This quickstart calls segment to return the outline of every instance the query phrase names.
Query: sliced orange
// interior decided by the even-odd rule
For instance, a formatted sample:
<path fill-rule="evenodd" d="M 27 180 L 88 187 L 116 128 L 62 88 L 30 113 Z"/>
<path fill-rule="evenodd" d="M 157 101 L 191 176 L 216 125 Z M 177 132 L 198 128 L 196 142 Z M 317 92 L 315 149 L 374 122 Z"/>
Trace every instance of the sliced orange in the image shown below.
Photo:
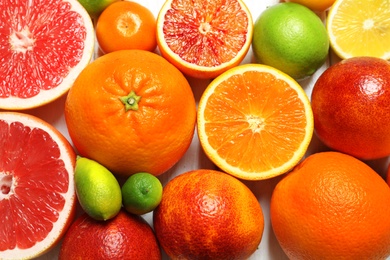
<path fill-rule="evenodd" d="M 228 69 L 237 65 L 244 59 L 250 47 L 253 31 L 253 23 L 250 11 L 242 0 L 227 0 L 223 1 L 219 0 L 208 1 L 198 0 L 189 1 L 183 0 L 167 0 L 159 12 L 157 20 L 157 40 L 159 49 L 163 57 L 171 62 L 185 74 L 197 78 L 213 78 L 217 76 Z"/>
<path fill-rule="evenodd" d="M 371 56 L 386 59 L 390 59 L 390 18 L 390 1 L 376 0 L 371 1 L 363 0 L 336 0 L 329 12 L 327 22 L 327 29 L 329 34 L 331 47 L 337 55 L 343 59 L 359 56 Z"/>
<path fill-rule="evenodd" d="M 311 140 L 313 132 L 313 117 L 310 102 L 305 92 L 298 83 L 286 74 L 272 67 L 260 64 L 248 64 L 238 66 L 224 73 L 212 81 L 204 92 L 199 102 L 198 111 L 198 134 L 202 148 L 211 161 L 222 170 L 240 179 L 253 180 L 258 180 L 270 178 L 285 173 L 294 167 L 304 156 Z"/>

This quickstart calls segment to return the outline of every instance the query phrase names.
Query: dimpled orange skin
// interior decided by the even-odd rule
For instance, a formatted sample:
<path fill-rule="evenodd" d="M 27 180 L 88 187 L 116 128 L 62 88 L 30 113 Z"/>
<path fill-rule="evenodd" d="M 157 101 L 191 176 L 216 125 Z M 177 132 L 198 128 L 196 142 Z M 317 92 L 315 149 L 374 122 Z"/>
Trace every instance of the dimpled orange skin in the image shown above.
<path fill-rule="evenodd" d="M 157 260 L 161 259 L 161 252 L 152 229 L 146 221 L 141 217 L 127 213 L 122 209 L 116 217 L 107 221 L 98 221 L 93 219 L 86 214 L 79 216 L 69 229 L 62 243 L 59 255 L 59 260 L 72 260 L 81 259 L 86 260 L 109 259 L 115 259 L 122 260 L 126 259 L 149 260 Z"/>
<path fill-rule="evenodd" d="M 390 113 L 390 63 L 382 59 L 367 57 L 358 57 L 344 60 L 328 68 L 318 79 L 313 88 L 311 99 L 314 119 L 315 131 L 317 135 L 326 145 L 334 150 L 349 154 L 361 159 L 376 159 L 390 155 L 390 120 L 388 120 Z"/>
<path fill-rule="evenodd" d="M 281 247 L 290 259 L 386 259 L 390 254 L 390 189 L 384 180 L 368 166 L 354 157 L 337 152 L 321 152 L 308 157 L 278 183 L 271 197 L 270 211 L 272 227 Z"/>
<path fill-rule="evenodd" d="M 138 172 L 148 172 L 154 175 L 159 175 L 168 170 L 181 159 L 191 144 L 195 128 L 196 116 L 196 107 L 194 95 L 188 82 L 181 72 L 159 55 L 148 51 L 138 50 L 123 50 L 106 54 L 93 61 L 80 74 L 68 94 L 65 106 L 65 118 L 69 134 L 80 155 L 98 162 L 117 175 L 128 176 Z M 129 95 L 132 91 L 140 97 L 137 109 L 126 111 L 125 106 L 120 99 Z"/>
<path fill-rule="evenodd" d="M 211 259 L 216 260 L 221 259 L 245 259 L 255 252 L 261 240 L 264 226 L 263 214 L 257 199 L 247 187 L 237 179 L 225 173 L 211 170 L 194 170 L 180 175 L 171 180 L 164 188 L 162 201 L 159 206 L 155 209 L 153 217 L 155 231 L 160 244 L 171 259 Z"/>

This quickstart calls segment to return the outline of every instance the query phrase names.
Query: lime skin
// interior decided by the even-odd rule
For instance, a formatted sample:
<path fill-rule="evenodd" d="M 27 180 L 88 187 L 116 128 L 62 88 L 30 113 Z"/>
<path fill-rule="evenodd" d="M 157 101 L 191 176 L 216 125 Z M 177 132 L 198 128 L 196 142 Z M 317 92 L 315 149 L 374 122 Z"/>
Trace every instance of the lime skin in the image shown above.
<path fill-rule="evenodd" d="M 159 179 L 153 175 L 149 173 L 144 172 L 140 172 L 130 176 L 125 182 L 122 187 L 122 199 L 124 208 L 129 212 L 133 214 L 142 215 L 152 211 L 160 204 L 162 198 L 163 188 L 161 183 Z"/>

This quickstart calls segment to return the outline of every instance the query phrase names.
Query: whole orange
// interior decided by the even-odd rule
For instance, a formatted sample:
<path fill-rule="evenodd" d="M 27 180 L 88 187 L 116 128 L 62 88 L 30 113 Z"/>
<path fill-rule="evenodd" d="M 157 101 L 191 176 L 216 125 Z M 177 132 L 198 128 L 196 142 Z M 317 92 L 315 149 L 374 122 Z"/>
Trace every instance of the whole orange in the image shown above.
<path fill-rule="evenodd" d="M 97 161 L 115 174 L 126 176 L 139 172 L 148 172 L 154 175 L 162 174 L 178 162 L 190 146 L 194 132 L 196 117 L 196 107 L 193 92 L 188 82 L 181 72 L 162 57 L 151 52 L 139 50 L 124 50 L 105 54 L 88 65 L 79 75 L 67 96 L 65 107 L 65 117 L 70 137 L 81 156 Z"/>
<path fill-rule="evenodd" d="M 316 12 L 323 12 L 330 8 L 333 4 L 336 1 L 334 0 L 286 0 L 286 2 L 294 2 L 303 5 Z"/>
<path fill-rule="evenodd" d="M 390 189 L 384 180 L 371 168 L 356 158 L 339 152 L 323 152 L 309 156 L 279 182 L 275 188 L 271 198 L 270 211 L 272 227 L 281 247 L 290 259 L 384 259 L 390 255 Z"/>
<path fill-rule="evenodd" d="M 201 169 L 187 172 L 180 175 L 168 182 L 164 189 L 161 203 L 155 210 L 153 216 L 154 227 L 158 241 L 167 254 L 172 259 L 211 259 L 216 260 L 221 259 L 245 259 L 254 253 L 261 241 L 264 225 L 262 209 L 257 199 L 248 187 L 237 179 L 223 172 L 218 171 Z"/>
<path fill-rule="evenodd" d="M 344 60 L 330 67 L 319 77 L 314 86 L 311 97 L 315 131 L 317 135 L 326 145 L 335 150 L 352 155 L 361 159 L 376 159 L 390 155 L 390 122 L 388 119 L 390 112 L 390 62 L 379 58 L 369 57 L 357 57 Z"/>
<path fill-rule="evenodd" d="M 105 221 L 94 220 L 86 214 L 79 216 L 71 226 L 64 237 L 60 250 L 59 257 L 60 260 L 69 260 L 82 259 L 86 260 L 105 259 L 118 259 L 156 260 L 161 259 L 161 252 L 153 230 L 145 220 L 140 216 L 127 213 L 122 209 L 115 218 Z"/>
<path fill-rule="evenodd" d="M 138 3 L 130 1 L 120 1 L 111 4 L 102 12 L 97 21 L 96 26 L 96 35 L 99 46 L 104 53 L 107 53 L 119 50 L 132 49 L 138 49 L 152 51 L 156 48 L 157 44 L 156 35 L 156 19 L 151 11 L 142 5 Z"/>

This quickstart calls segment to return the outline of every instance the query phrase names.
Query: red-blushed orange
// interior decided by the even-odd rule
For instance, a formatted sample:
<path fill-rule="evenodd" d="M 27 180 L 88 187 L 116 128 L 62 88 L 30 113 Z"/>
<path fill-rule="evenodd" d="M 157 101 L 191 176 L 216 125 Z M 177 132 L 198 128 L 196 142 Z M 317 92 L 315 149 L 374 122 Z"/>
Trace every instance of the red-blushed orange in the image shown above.
<path fill-rule="evenodd" d="M 182 173 L 167 183 L 164 188 L 162 200 L 158 207 L 154 210 L 153 217 L 154 228 L 160 244 L 171 259 L 211 259 L 215 260 L 234 259 L 245 259 L 250 257 L 257 249 L 261 241 L 264 227 L 264 220 L 261 207 L 257 199 L 249 188 L 237 179 L 223 172 L 211 170 L 200 169 Z"/>

